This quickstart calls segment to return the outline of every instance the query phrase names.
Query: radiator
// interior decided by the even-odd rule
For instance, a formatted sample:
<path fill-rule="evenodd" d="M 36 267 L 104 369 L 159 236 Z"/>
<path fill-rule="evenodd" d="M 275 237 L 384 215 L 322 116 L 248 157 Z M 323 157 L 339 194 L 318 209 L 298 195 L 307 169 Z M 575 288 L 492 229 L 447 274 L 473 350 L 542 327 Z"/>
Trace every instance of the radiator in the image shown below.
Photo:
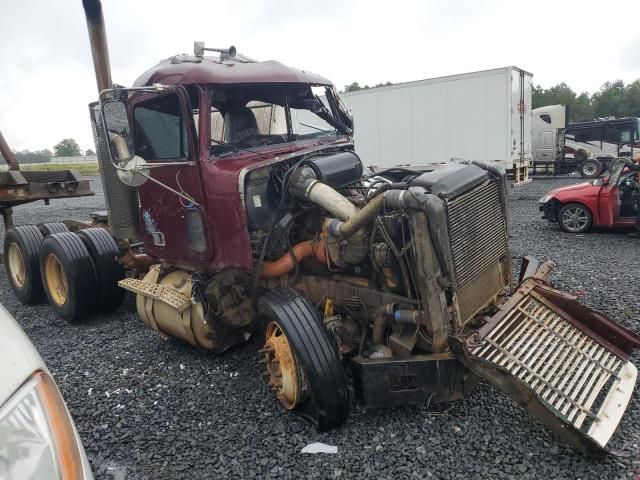
<path fill-rule="evenodd" d="M 508 256 L 508 238 L 505 212 L 503 210 L 497 182 L 488 181 L 475 188 L 447 202 L 449 233 L 455 273 L 454 283 L 457 292 L 455 297 L 460 318 L 461 326 L 493 300 L 498 293 L 508 284 L 502 276 L 502 263 Z"/>

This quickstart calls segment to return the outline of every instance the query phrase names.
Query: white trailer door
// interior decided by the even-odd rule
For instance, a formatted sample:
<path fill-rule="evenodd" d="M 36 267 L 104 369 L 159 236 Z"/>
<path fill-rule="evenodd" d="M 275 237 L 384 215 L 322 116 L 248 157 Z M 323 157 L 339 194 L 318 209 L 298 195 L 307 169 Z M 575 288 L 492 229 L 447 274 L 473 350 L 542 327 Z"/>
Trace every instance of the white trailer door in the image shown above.
<path fill-rule="evenodd" d="M 508 166 L 523 167 L 530 165 L 532 159 L 531 136 L 531 114 L 532 92 L 532 78 L 531 74 L 516 68 L 511 68 L 511 157 L 512 165 Z"/>

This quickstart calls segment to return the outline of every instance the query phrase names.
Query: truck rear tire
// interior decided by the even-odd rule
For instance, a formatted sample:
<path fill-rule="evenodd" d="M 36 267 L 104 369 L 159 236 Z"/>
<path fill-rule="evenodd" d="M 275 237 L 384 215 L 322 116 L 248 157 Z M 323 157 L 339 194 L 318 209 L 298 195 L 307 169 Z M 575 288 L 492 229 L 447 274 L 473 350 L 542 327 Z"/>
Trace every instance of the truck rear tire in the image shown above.
<path fill-rule="evenodd" d="M 41 302 L 45 296 L 41 280 L 39 260 L 39 251 L 43 236 L 39 229 L 33 225 L 10 227 L 6 232 L 4 242 L 5 267 L 10 284 L 16 296 L 21 303 L 29 305 Z"/>
<path fill-rule="evenodd" d="M 580 165 L 580 173 L 582 177 L 587 178 L 595 178 L 599 177 L 602 173 L 604 169 L 600 161 L 596 159 L 589 159 L 585 161 Z"/>
<path fill-rule="evenodd" d="M 75 234 L 70 232 L 54 233 L 45 237 L 40 248 L 40 271 L 45 292 L 49 303 L 59 316 L 69 322 L 75 322 L 93 313 L 98 299 L 98 283 L 94 264 L 90 255 L 82 240 Z"/>
<path fill-rule="evenodd" d="M 67 227 L 64 223 L 60 222 L 55 222 L 51 223 L 43 223 L 36 225 L 41 232 L 43 236 L 46 236 L 55 233 L 60 233 L 69 231 Z"/>
<path fill-rule="evenodd" d="M 318 430 L 324 431 L 343 425 L 349 414 L 349 395 L 346 376 L 340 361 L 336 344 L 318 317 L 317 312 L 308 300 L 290 288 L 279 288 L 264 295 L 259 301 L 259 312 L 267 320 L 266 339 L 265 346 L 261 351 L 264 356 L 261 362 L 266 364 L 267 368 L 265 375 L 276 395 L 285 408 L 299 414 L 312 422 Z"/>
<path fill-rule="evenodd" d="M 89 252 L 95 266 L 98 283 L 98 306 L 101 312 L 109 312 L 118 308 L 123 302 L 125 294 L 125 290 L 118 286 L 118 282 L 125 278 L 125 274 L 124 269 L 118 258 L 119 249 L 115 241 L 109 232 L 102 228 L 87 228 L 77 232 L 78 236 L 82 241 Z"/>

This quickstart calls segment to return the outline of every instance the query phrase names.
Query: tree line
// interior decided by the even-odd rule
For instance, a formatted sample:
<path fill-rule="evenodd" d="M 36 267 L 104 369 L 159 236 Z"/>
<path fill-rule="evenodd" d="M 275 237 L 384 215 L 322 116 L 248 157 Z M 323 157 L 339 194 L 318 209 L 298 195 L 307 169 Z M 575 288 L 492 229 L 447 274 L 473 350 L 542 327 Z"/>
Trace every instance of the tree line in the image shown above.
<path fill-rule="evenodd" d="M 575 121 L 588 120 L 601 117 L 613 116 L 617 118 L 628 117 L 640 117 L 640 79 L 626 85 L 621 79 L 613 82 L 607 82 L 597 91 L 593 93 L 583 92 L 578 94 L 574 91 L 564 82 L 546 89 L 538 85 L 533 88 L 533 108 L 556 104 L 569 105 L 569 121 Z"/>
<path fill-rule="evenodd" d="M 577 93 L 563 82 L 548 88 L 544 88 L 539 85 L 533 87 L 532 98 L 533 108 L 557 104 L 569 105 L 569 121 L 589 120 L 600 117 L 613 116 L 617 118 L 628 117 L 640 117 L 640 78 L 632 83 L 626 84 L 621 80 L 606 83 L 597 91 L 593 93 L 585 92 Z M 361 86 L 357 81 L 345 86 L 344 91 L 349 92 L 384 86 L 394 85 L 390 82 L 376 84 L 372 87 L 367 85 Z"/>
<path fill-rule="evenodd" d="M 50 149 L 34 150 L 27 150 L 15 151 L 14 154 L 18 163 L 22 164 L 39 163 L 49 163 L 53 157 L 71 157 L 95 155 L 94 151 L 88 148 L 83 154 L 77 142 L 72 138 L 63 139 L 53 147 L 53 153 Z M 1 153 L 0 155 L 0 159 L 4 164 L 4 159 Z"/>

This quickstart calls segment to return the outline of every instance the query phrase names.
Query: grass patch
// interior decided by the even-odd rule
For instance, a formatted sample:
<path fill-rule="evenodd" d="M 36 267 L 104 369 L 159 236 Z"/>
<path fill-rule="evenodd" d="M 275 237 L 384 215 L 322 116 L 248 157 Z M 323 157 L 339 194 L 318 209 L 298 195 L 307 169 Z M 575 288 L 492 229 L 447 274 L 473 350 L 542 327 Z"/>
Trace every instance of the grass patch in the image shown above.
<path fill-rule="evenodd" d="M 77 170 L 83 175 L 95 175 L 99 174 L 99 168 L 98 163 L 72 163 L 56 164 L 52 163 L 44 165 L 43 164 L 33 165 L 26 164 L 20 165 L 21 170 L 30 171 L 36 170 L 43 171 Z"/>

